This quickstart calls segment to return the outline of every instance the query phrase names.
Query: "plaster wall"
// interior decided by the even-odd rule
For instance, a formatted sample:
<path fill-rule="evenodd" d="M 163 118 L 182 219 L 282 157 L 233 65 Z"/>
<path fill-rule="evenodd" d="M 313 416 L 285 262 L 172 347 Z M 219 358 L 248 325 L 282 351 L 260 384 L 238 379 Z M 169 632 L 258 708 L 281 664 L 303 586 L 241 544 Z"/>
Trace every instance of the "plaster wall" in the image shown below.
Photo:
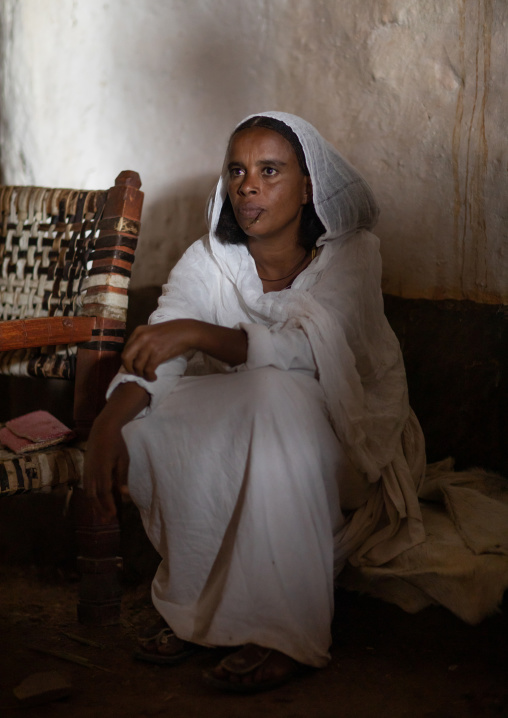
<path fill-rule="evenodd" d="M 186 246 L 205 231 L 204 204 L 219 171 L 229 131 L 244 115 L 261 110 L 278 109 L 302 115 L 311 122 L 360 169 L 372 185 L 383 211 L 376 231 L 382 241 L 385 292 L 405 297 L 470 299 L 487 303 L 508 302 L 508 148 L 506 143 L 508 3 L 501 0 L 73 0 L 2 0 L 0 7 L 0 141 L 3 181 L 8 183 L 107 188 L 121 169 L 135 169 L 140 173 L 146 195 L 142 234 L 133 276 L 133 287 L 161 283 Z"/>

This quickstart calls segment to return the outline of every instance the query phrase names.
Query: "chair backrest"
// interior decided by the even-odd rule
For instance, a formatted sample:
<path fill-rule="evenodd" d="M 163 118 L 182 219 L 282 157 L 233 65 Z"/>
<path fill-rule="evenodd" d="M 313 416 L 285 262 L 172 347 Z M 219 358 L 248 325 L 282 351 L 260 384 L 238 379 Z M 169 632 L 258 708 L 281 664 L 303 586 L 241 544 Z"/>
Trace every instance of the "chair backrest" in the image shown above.
<path fill-rule="evenodd" d="M 0 187 L 0 321 L 61 316 L 88 316 L 97 318 L 91 341 L 79 346 L 51 346 L 0 352 L 0 373 L 21 376 L 38 376 L 76 379 L 75 410 L 90 423 L 99 409 L 91 399 L 91 392 L 103 392 L 117 368 L 124 340 L 128 288 L 140 224 L 143 196 L 139 174 L 126 170 L 118 176 L 114 186 L 107 190 L 80 190 L 6 186 Z M 78 352 L 82 367 L 76 369 Z"/>

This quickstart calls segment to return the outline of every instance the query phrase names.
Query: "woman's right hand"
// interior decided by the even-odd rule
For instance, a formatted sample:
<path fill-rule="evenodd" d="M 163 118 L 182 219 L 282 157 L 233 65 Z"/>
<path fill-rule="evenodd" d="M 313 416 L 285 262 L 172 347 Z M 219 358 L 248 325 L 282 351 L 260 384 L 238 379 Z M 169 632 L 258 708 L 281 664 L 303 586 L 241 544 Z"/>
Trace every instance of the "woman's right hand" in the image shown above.
<path fill-rule="evenodd" d="M 134 374 L 148 381 L 155 381 L 157 377 L 156 370 L 159 365 L 168 360 L 182 355 L 191 350 L 201 351 L 215 358 L 235 366 L 247 360 L 247 335 L 243 330 L 229 328 L 193 319 L 177 319 L 136 328 L 129 339 L 122 355 L 122 364 L 127 373 Z"/>
<path fill-rule="evenodd" d="M 118 386 L 93 424 L 87 443 L 84 472 L 84 482 L 85 494 L 93 503 L 94 507 L 104 523 L 110 522 L 116 514 L 116 507 L 113 492 L 114 488 L 121 489 L 127 482 L 128 462 L 128 452 L 122 434 L 122 427 L 134 418 L 149 402 L 149 396 L 143 388 L 134 383 L 125 383 Z"/>
<path fill-rule="evenodd" d="M 98 417 L 89 436 L 85 458 L 84 479 L 84 485 L 86 496 L 92 500 L 94 506 L 104 523 L 108 523 L 116 516 L 116 508 L 113 491 L 114 488 L 121 489 L 127 482 L 128 461 L 129 462 L 127 449 L 121 433 L 121 425 L 103 421 Z"/>

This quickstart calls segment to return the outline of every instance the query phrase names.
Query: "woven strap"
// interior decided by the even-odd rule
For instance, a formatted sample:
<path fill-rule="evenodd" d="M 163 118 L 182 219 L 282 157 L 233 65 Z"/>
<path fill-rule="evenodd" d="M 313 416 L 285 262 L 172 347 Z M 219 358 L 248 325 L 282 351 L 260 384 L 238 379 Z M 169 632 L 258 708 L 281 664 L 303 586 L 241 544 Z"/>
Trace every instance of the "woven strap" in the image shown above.
<path fill-rule="evenodd" d="M 3 187 L 0 191 L 1 226 L 0 231 L 0 310 L 2 319 L 14 319 L 40 316 L 72 315 L 80 312 L 83 280 L 89 275 L 87 265 L 100 228 L 99 225 L 107 195 L 106 191 L 82 191 L 28 187 Z"/>
<path fill-rule="evenodd" d="M 70 345 L 64 348 L 48 347 L 41 349 L 27 349 L 4 352 L 0 352 L 0 374 L 14 376 L 25 376 L 51 378 L 71 380 L 75 378 L 76 356 L 76 345 Z"/>
<path fill-rule="evenodd" d="M 5 186 L 0 188 L 0 319 L 23 319 L 28 317 L 70 315 L 89 313 L 93 306 L 92 314 L 125 321 L 128 288 L 140 222 L 126 217 L 102 217 L 109 192 Z M 120 186 L 110 191 L 123 191 Z"/>
<path fill-rule="evenodd" d="M 47 489 L 61 485 L 78 483 L 83 475 L 84 453 L 82 449 L 71 447 L 59 447 L 55 449 L 51 449 L 29 454 L 17 454 L 0 448 L 0 496 L 27 492 L 34 490 Z"/>
<path fill-rule="evenodd" d="M 10 186 L 0 187 L 0 320 L 23 319 L 48 316 L 69 316 L 82 314 L 125 323 L 127 308 L 127 293 L 139 230 L 142 201 L 139 176 L 131 172 L 120 173 L 114 187 L 107 191 L 84 191 Z M 62 347 L 43 347 L 36 350 L 0 353 L 0 373 L 22 376 L 38 376 L 62 378 L 74 378 L 76 345 Z M 110 350 L 120 350 L 122 341 L 115 337 Z"/>

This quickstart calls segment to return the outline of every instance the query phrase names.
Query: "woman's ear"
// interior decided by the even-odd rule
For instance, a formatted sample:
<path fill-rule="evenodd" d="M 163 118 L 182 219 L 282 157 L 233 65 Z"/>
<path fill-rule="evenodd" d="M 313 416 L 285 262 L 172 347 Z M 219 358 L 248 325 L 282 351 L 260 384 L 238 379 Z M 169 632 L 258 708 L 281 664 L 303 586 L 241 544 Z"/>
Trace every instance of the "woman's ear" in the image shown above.
<path fill-rule="evenodd" d="M 305 184 L 302 204 L 307 204 L 311 202 L 312 200 L 312 185 L 311 180 L 309 176 L 305 176 Z"/>

